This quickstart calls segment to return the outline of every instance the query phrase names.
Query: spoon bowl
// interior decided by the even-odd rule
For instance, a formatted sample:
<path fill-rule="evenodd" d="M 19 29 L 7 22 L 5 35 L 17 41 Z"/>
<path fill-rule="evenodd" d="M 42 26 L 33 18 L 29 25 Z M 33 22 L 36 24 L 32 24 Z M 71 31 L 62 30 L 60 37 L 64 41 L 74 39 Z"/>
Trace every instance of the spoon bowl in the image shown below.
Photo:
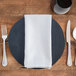
<path fill-rule="evenodd" d="M 76 26 L 73 31 L 73 37 L 76 41 Z"/>

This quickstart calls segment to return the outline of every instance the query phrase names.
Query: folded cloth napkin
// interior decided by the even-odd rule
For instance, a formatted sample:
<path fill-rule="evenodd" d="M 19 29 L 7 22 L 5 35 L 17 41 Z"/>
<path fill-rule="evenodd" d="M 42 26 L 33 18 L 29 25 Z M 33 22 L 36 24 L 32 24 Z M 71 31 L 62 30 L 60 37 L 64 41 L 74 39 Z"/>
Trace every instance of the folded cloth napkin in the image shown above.
<path fill-rule="evenodd" d="M 51 68 L 52 66 L 52 47 L 51 43 L 52 45 L 51 30 L 52 16 L 53 15 L 46 15 L 48 14 L 43 15 L 39 14 L 41 15 L 24 15 L 25 25 L 25 43 L 24 58 L 24 67 L 29 68 Z"/>

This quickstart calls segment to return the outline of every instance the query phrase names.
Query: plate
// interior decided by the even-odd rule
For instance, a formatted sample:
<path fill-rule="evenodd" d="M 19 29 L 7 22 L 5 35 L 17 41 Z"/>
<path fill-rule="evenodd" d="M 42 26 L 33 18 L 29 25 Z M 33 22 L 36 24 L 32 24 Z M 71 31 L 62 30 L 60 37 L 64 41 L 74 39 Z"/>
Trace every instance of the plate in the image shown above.
<path fill-rule="evenodd" d="M 12 28 L 9 34 L 8 41 L 9 47 L 11 52 L 13 56 L 18 62 L 24 66 L 24 44 L 25 40 L 24 42 L 25 35 L 24 30 L 25 30 L 24 26 L 25 28 L 24 23 L 24 18 L 23 18 L 19 20 Z M 62 54 L 64 50 L 65 43 L 64 36 L 63 32 L 59 24 L 53 19 L 52 22 L 52 64 L 55 64 L 62 55 Z"/>

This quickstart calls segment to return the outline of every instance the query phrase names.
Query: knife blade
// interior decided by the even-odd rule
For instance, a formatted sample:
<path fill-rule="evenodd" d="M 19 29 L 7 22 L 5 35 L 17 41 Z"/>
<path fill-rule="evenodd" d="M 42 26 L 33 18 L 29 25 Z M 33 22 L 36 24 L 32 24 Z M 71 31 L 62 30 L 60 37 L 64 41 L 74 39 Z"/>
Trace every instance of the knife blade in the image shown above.
<path fill-rule="evenodd" d="M 67 64 L 68 66 L 72 66 L 72 62 L 71 51 L 71 43 L 70 36 L 70 32 L 71 22 L 72 21 L 68 20 L 66 32 L 66 39 L 68 46 L 68 53 Z"/>

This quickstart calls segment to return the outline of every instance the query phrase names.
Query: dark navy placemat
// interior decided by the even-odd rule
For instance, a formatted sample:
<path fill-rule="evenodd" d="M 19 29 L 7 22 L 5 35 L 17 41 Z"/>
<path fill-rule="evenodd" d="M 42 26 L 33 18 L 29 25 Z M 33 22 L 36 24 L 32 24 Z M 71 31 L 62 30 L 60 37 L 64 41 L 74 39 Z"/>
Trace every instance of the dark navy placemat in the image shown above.
<path fill-rule="evenodd" d="M 21 64 L 24 65 L 24 41 L 25 43 L 24 38 L 25 37 L 24 30 L 25 30 L 24 27 L 24 18 L 23 18 L 17 22 L 12 28 L 9 34 L 8 41 L 10 50 L 15 59 Z M 57 61 L 61 56 L 64 50 L 65 42 L 63 32 L 61 28 L 58 23 L 54 20 L 52 20 L 52 64 L 56 63 Z"/>

